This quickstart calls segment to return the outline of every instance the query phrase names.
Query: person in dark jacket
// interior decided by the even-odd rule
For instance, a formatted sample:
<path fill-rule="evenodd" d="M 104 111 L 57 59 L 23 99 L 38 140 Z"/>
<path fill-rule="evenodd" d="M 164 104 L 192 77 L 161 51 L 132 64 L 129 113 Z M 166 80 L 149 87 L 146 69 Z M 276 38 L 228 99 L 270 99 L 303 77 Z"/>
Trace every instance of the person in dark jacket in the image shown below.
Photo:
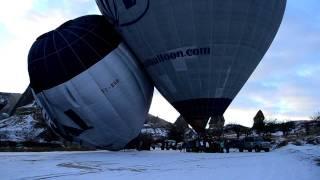
<path fill-rule="evenodd" d="M 224 147 L 225 145 L 226 153 L 229 153 L 230 145 L 230 140 L 226 139 L 225 142 Z"/>

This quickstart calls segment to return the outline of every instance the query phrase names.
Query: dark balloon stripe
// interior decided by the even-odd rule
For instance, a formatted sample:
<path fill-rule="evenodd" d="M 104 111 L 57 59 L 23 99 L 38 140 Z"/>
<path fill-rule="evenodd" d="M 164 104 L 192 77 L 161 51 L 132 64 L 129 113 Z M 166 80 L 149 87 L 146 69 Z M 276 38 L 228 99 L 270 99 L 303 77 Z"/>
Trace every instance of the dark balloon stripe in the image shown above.
<path fill-rule="evenodd" d="M 112 26 L 101 16 L 97 15 L 91 15 L 87 16 L 84 16 L 67 22 L 56 29 L 40 36 L 33 45 L 30 50 L 28 58 L 28 67 L 30 78 L 30 84 L 33 89 L 37 93 L 43 90 L 49 89 L 67 81 L 76 76 L 98 62 L 109 53 L 119 46 L 121 40 L 120 36 L 114 31 Z"/>

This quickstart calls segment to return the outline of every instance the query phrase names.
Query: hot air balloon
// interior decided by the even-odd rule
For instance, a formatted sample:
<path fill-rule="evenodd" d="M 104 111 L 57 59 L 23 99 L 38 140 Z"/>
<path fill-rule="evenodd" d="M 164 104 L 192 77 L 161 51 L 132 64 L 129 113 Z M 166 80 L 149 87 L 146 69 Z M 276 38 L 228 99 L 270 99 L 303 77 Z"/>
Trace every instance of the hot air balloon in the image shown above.
<path fill-rule="evenodd" d="M 150 105 L 153 92 L 153 85 L 142 70 L 132 54 L 112 27 L 102 16 L 94 15 L 88 15 L 67 22 L 56 29 L 40 36 L 34 43 L 30 50 L 28 58 L 28 67 L 30 79 L 30 85 L 37 102 L 41 106 L 45 116 L 46 121 L 53 130 L 63 137 L 86 146 L 91 146 L 113 150 L 117 150 L 123 147 L 131 140 L 138 136 L 146 118 Z"/>
<path fill-rule="evenodd" d="M 218 121 L 224 121 L 223 114 L 232 101 L 248 79 L 261 60 L 271 44 L 279 28 L 285 10 L 286 0 L 116 0 L 96 0 L 101 12 L 115 27 L 142 63 L 160 92 L 180 113 L 193 128 L 199 132 L 203 132 L 208 121 L 211 117 L 211 124 L 222 124 Z"/>

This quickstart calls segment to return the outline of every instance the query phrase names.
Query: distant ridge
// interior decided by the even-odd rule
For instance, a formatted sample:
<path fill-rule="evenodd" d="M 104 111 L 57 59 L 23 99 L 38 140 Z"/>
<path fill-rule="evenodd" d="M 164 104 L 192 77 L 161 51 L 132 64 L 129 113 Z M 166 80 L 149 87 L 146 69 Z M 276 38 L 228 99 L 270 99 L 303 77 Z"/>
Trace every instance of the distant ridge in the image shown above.
<path fill-rule="evenodd" d="M 147 118 L 146 117 L 146 121 L 145 124 L 149 124 L 151 127 L 156 128 L 160 128 L 171 129 L 173 126 L 173 124 L 163 119 L 150 114 L 149 114 Z"/>

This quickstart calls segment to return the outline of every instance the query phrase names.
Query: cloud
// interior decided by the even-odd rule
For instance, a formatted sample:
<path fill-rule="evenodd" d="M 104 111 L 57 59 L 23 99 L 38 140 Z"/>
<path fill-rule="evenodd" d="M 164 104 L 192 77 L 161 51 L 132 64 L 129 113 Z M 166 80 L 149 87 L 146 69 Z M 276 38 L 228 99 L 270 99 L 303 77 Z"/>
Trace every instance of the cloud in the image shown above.
<path fill-rule="evenodd" d="M 1 4 L 0 15 L 1 38 L 0 47 L 1 60 L 0 63 L 1 70 L 0 83 L 1 81 L 0 91 L 17 92 L 22 92 L 27 86 L 29 82 L 27 68 L 27 60 L 28 52 L 32 44 L 37 37 L 46 32 L 56 28 L 64 22 L 82 15 L 99 13 L 97 9 L 94 1 L 84 0 L 69 0 L 59 1 L 37 0 L 29 0 L 20 2 L 10 1 L 5 1 Z"/>
<path fill-rule="evenodd" d="M 250 112 L 262 109 L 267 118 L 275 118 L 281 120 L 295 120 L 308 119 L 320 106 L 320 95 L 318 92 L 320 89 L 320 61 L 320 53 L 319 49 L 320 45 L 320 24 L 315 22 L 320 22 L 320 14 L 317 9 L 320 4 L 317 0 L 304 1 L 294 0 L 288 1 L 286 13 L 282 24 L 277 36 L 269 50 L 262 61 L 244 87 L 240 92 L 225 114 L 227 122 L 233 122 L 240 118 L 243 124 L 247 124 L 252 123 L 252 113 L 247 113 L 247 116 L 242 112 Z M 249 119 L 246 122 L 242 119 Z"/>
<path fill-rule="evenodd" d="M 179 113 L 177 112 L 173 106 L 171 106 L 169 102 L 160 94 L 158 90 L 155 89 L 154 93 L 151 107 L 149 113 L 151 113 L 153 115 L 157 116 L 166 120 L 170 122 L 175 122 L 175 120 L 179 117 Z"/>

